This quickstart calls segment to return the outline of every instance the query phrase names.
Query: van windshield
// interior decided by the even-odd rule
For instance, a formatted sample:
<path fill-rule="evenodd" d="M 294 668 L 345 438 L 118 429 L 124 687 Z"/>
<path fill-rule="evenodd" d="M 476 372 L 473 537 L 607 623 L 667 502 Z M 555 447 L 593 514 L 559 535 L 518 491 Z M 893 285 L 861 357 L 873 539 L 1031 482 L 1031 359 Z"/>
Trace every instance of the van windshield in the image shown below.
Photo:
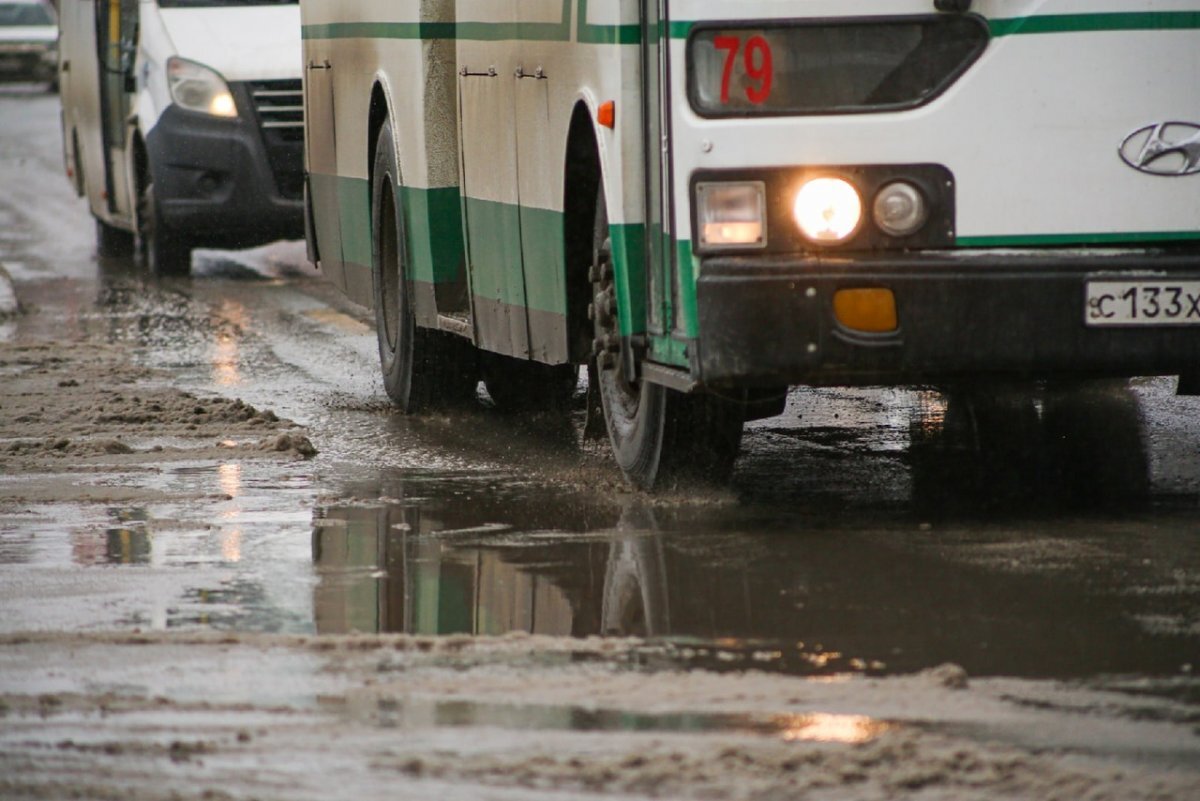
<path fill-rule="evenodd" d="M 158 0 L 158 5 L 162 8 L 187 8 L 210 7 L 251 6 L 292 4 L 298 4 L 299 0 Z"/>
<path fill-rule="evenodd" d="M 39 4 L 29 3 L 0 3 L 0 26 L 27 26 L 54 25 L 55 21 L 47 8 Z"/>

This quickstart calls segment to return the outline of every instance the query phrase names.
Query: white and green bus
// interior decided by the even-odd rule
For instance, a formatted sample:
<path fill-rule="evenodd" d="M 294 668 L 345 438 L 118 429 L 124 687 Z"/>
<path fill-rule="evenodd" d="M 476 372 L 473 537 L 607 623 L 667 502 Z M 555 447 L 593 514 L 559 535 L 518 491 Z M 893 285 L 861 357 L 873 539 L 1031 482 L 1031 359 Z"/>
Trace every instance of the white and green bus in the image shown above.
<path fill-rule="evenodd" d="M 789 385 L 949 385 L 984 381 L 1075 382 L 1140 375 L 1179 375 L 1181 393 L 1200 384 L 1200 0 L 411 0 L 302 0 L 308 225 L 311 258 L 352 300 L 374 308 L 386 390 L 401 410 L 415 411 L 469 396 L 481 378 L 498 405 L 561 407 L 585 364 L 621 471 L 642 488 L 688 470 L 718 476 L 733 464 L 745 420 L 779 414 Z"/>

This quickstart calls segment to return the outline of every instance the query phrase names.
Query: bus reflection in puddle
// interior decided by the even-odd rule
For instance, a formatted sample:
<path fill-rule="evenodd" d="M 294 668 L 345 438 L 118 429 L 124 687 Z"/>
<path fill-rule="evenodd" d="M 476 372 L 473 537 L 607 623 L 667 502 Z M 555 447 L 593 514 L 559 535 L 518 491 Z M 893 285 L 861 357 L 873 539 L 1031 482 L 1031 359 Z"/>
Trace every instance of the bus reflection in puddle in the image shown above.
<path fill-rule="evenodd" d="M 517 489 L 451 475 L 443 479 L 399 470 L 345 490 L 351 500 L 317 510 L 313 538 L 316 629 L 323 633 L 366 632 L 495 635 L 516 631 L 553 636 L 643 637 L 664 647 L 643 659 L 723 670 L 755 668 L 810 675 L 907 672 L 949 662 L 961 663 L 972 675 L 1072 676 L 1176 667 L 1179 644 L 1170 634 L 1141 628 L 1124 599 L 1098 585 L 1096 575 L 1125 561 L 1128 523 L 1148 496 L 1148 464 L 1136 398 L 1126 389 L 1103 388 L 1060 398 L 1047 391 L 1030 398 L 949 396 L 917 417 L 908 454 L 913 489 L 910 501 L 815 509 L 795 499 L 767 497 L 740 504 L 650 504 L 639 498 L 527 486 Z M 1001 551 L 1022 554 L 1030 569 L 1015 570 L 985 557 Z M 1079 558 L 1054 560 L 1053 570 L 1037 570 L 1039 554 L 1057 553 L 1067 548 Z M 1123 513 L 1098 515 L 1088 510 L 1120 498 Z"/>

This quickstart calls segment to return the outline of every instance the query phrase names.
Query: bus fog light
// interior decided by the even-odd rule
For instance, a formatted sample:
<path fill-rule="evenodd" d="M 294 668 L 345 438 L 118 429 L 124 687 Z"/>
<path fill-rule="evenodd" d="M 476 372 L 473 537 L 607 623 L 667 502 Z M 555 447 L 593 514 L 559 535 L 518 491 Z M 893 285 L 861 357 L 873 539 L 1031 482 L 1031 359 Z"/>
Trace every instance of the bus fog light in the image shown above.
<path fill-rule="evenodd" d="M 908 236 L 920 230 L 929 218 L 928 206 L 922 193 L 914 186 L 906 182 L 896 181 L 882 188 L 876 196 L 873 209 L 875 222 L 882 231 L 894 236 Z"/>
<path fill-rule="evenodd" d="M 794 216 L 802 234 L 812 242 L 827 244 L 836 244 L 847 240 L 858 230 L 862 217 L 862 202 L 858 192 L 850 183 L 842 179 L 825 177 L 811 180 L 803 185 L 796 196 L 793 209 Z"/>
<path fill-rule="evenodd" d="M 888 333 L 898 330 L 898 319 L 894 294 L 890 289 L 883 288 L 839 289 L 833 297 L 834 314 L 839 323 L 849 329 L 869 333 Z"/>
<path fill-rule="evenodd" d="M 748 182 L 721 182 L 699 183 L 696 186 L 697 217 L 699 225 L 700 247 L 705 248 L 762 248 L 766 244 L 765 187 L 763 182 L 752 181 Z"/>

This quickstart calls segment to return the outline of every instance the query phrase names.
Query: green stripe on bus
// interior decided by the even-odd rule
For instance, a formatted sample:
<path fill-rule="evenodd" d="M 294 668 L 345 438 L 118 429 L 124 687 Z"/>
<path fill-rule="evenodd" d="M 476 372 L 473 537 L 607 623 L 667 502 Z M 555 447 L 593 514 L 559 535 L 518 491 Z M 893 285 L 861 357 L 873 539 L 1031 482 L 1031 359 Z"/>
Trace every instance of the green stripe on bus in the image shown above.
<path fill-rule="evenodd" d="M 369 183 L 365 180 L 352 179 L 348 180 L 338 178 L 336 184 L 337 211 L 342 243 L 342 261 L 366 265 L 371 265 L 373 261 L 371 230 L 371 192 Z"/>
<path fill-rule="evenodd" d="M 957 237 L 956 244 L 961 247 L 968 248 L 1091 245 L 1154 244 L 1181 241 L 1193 241 L 1200 240 L 1200 231 L 1183 231 L 1177 232 L 1085 233 L 1044 235 L 1010 235 L 967 237 Z"/>
<path fill-rule="evenodd" d="M 348 39 L 361 38 L 365 39 L 452 40 L 456 38 L 455 23 L 385 22 L 355 22 L 305 25 L 302 29 L 302 38 L 309 40 Z"/>
<path fill-rule="evenodd" d="M 309 40 L 362 38 L 367 39 L 494 41 L 546 41 L 565 42 L 570 40 L 570 0 L 564 0 L 560 22 L 355 22 L 303 25 L 302 37 Z M 1147 30 L 1200 30 L 1200 11 L 1097 13 L 1035 16 L 991 19 L 988 23 L 993 36 Z M 636 45 L 642 40 L 640 24 L 591 24 L 586 22 L 589 0 L 578 0 L 576 15 L 576 41 L 586 44 Z M 687 39 L 697 21 L 678 20 L 669 22 L 668 34 L 671 39 Z"/>
<path fill-rule="evenodd" d="M 633 287 L 645 287 L 645 226 L 641 224 L 609 224 L 614 270 L 614 283 L 621 309 L 628 313 L 618 315 L 621 336 L 629 336 L 642 331 L 644 327 L 642 323 L 646 318 L 645 291 L 632 292 Z M 635 320 L 640 321 L 636 328 L 631 322 Z"/>
<path fill-rule="evenodd" d="M 526 302 L 530 309 L 553 312 L 565 316 L 567 312 L 566 267 L 563 247 L 565 217 L 562 212 L 520 205 L 520 219 Z"/>
<path fill-rule="evenodd" d="M 576 16 L 577 23 L 576 30 L 576 40 L 583 44 L 603 44 L 632 45 L 639 44 L 641 40 L 641 27 L 637 24 L 622 25 L 624 24 L 607 25 L 591 24 L 586 22 L 588 14 L 588 0 L 579 0 Z"/>
<path fill-rule="evenodd" d="M 420 189 L 404 186 L 400 192 L 407 214 L 406 219 L 410 232 L 409 237 L 414 280 L 437 284 L 457 281 L 463 265 L 465 252 L 462 234 L 461 197 L 457 187 Z"/>
<path fill-rule="evenodd" d="M 695 258 L 690 240 L 679 240 L 676 244 L 677 261 L 679 276 L 679 290 L 682 318 L 681 322 L 686 336 L 693 339 L 698 336 L 698 312 L 696 302 L 696 275 L 698 271 L 697 259 Z"/>
<path fill-rule="evenodd" d="M 411 266 L 414 280 L 432 283 L 444 283 L 458 280 L 464 255 L 459 189 L 455 187 L 425 189 L 401 186 L 401 200 L 404 206 L 409 237 Z M 335 214 L 338 220 L 342 261 L 369 266 L 373 261 L 370 207 L 370 184 L 364 179 L 312 174 L 311 181 L 320 215 Z"/>
<path fill-rule="evenodd" d="M 539 41 L 566 42 L 570 40 L 571 0 L 563 0 L 560 22 L 490 22 L 472 21 L 450 22 L 356 22 L 303 25 L 302 35 L 305 40 L 358 39 L 497 41 Z M 576 15 L 576 40 L 585 44 L 612 44 L 625 45 L 638 44 L 641 38 L 640 26 L 636 24 L 590 24 L 586 22 L 588 0 L 579 0 Z"/>
<path fill-rule="evenodd" d="M 669 36 L 673 39 L 686 39 L 690 34 L 697 23 L 693 21 L 671 21 L 669 24 Z"/>
<path fill-rule="evenodd" d="M 689 364 L 688 350 L 689 346 L 687 341 L 663 335 L 650 335 L 649 340 L 652 361 L 677 367 L 687 368 Z"/>
<path fill-rule="evenodd" d="M 1169 12 L 1102 13 L 1036 16 L 989 20 L 992 35 L 998 37 L 1019 34 L 1037 34 L 1156 30 L 1190 30 L 1200 28 L 1200 12 L 1191 11 Z"/>
<path fill-rule="evenodd" d="M 1148 30 L 1190 30 L 1200 28 L 1200 12 L 1183 11 L 1179 12 L 1087 13 L 1064 15 L 1052 15 L 991 19 L 988 23 L 992 36 L 997 37 L 1021 34 L 1037 34 Z M 672 39 L 686 39 L 698 23 L 694 21 L 671 21 L 669 27 L 669 34 Z M 769 24 L 770 20 L 764 20 L 763 25 Z"/>

